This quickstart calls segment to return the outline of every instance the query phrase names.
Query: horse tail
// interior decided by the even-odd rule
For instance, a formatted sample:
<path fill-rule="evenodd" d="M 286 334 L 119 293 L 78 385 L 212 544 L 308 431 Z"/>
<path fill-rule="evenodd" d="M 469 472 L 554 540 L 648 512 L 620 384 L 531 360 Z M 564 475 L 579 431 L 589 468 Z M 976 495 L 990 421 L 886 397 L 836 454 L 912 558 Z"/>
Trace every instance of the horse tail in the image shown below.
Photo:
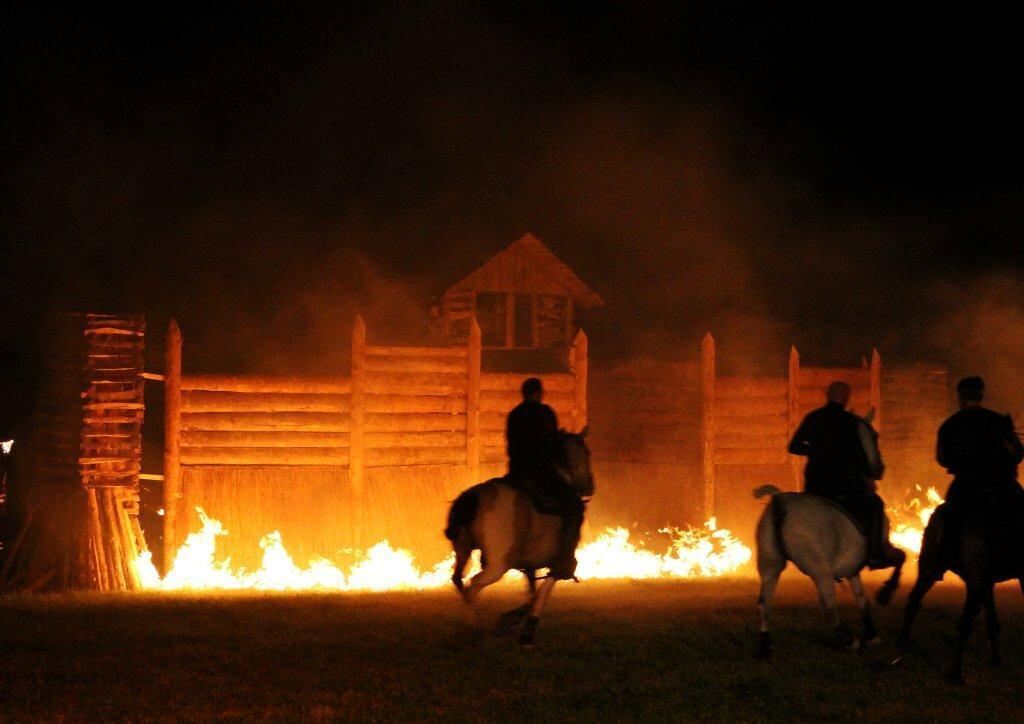
<path fill-rule="evenodd" d="M 789 558 L 783 539 L 782 530 L 787 513 L 784 500 L 780 495 L 783 491 L 770 483 L 759 487 L 754 490 L 755 499 L 769 495 L 773 496 L 765 512 L 765 516 L 770 516 L 772 527 L 772 537 L 779 553 L 786 558 Z"/>
<path fill-rule="evenodd" d="M 447 525 L 444 531 L 445 537 L 450 541 L 454 542 L 461 530 L 471 525 L 475 519 L 480 499 L 478 486 L 474 486 L 460 494 L 452 504 L 448 514 Z"/>

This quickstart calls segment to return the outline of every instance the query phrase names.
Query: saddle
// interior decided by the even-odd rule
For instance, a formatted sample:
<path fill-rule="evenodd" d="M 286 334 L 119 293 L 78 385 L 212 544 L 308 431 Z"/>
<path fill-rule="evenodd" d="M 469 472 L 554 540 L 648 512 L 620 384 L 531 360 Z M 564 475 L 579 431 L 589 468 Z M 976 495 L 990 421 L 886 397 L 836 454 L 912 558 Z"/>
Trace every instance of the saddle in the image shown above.
<path fill-rule="evenodd" d="M 850 509 L 839 502 L 829 498 L 813 493 L 808 493 L 804 492 L 799 494 L 806 495 L 812 495 L 827 503 L 839 511 L 843 513 L 846 518 L 851 522 L 861 535 L 867 537 L 868 533 L 863 521 L 859 520 Z"/>
<path fill-rule="evenodd" d="M 562 516 L 565 512 L 556 495 L 545 489 L 541 485 L 531 478 L 525 477 L 521 478 L 506 474 L 500 481 L 505 484 L 526 494 L 535 510 L 540 514 Z"/>

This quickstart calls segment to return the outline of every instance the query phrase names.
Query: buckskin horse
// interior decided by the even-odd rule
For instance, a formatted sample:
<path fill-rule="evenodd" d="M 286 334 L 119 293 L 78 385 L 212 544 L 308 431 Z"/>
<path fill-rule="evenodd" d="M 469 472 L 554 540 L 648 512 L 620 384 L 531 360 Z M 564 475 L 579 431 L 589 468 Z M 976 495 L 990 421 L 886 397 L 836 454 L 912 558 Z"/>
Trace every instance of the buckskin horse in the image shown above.
<path fill-rule="evenodd" d="M 525 619 L 518 641 L 525 646 L 531 645 L 538 622 L 556 581 L 553 577 L 546 577 L 538 589 L 535 585 L 537 571 L 549 567 L 558 549 L 561 517 L 538 512 L 527 494 L 511 485 L 503 478 L 495 478 L 474 486 L 461 493 L 450 507 L 445 535 L 452 543 L 456 557 L 452 581 L 479 621 L 478 597 L 483 589 L 499 580 L 511 569 L 525 572 L 530 586 L 530 598 L 525 605 L 507 613 L 502 621 L 511 624 Z M 582 498 L 588 499 L 595 490 L 590 465 L 590 454 L 585 442 L 587 431 L 585 427 L 579 434 L 559 430 L 556 467 L 559 473 Z M 481 571 L 472 577 L 467 586 L 462 579 L 473 552 L 479 549 L 481 553 Z"/>

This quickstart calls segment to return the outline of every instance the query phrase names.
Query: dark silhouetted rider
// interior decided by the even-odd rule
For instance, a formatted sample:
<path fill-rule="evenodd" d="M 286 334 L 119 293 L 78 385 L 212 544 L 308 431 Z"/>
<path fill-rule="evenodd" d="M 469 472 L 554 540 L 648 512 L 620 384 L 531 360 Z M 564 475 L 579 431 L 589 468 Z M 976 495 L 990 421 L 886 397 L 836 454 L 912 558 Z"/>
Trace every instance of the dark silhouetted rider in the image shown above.
<path fill-rule="evenodd" d="M 561 515 L 562 521 L 558 554 L 550 573 L 561 580 L 574 578 L 576 565 L 575 550 L 579 541 L 584 512 L 584 506 L 579 496 L 557 470 L 557 462 L 559 451 L 557 418 L 552 408 L 543 403 L 543 388 L 540 379 L 528 378 L 521 387 L 523 401 L 510 412 L 507 419 L 506 432 L 509 474 L 512 484 L 525 490 L 542 512 Z"/>

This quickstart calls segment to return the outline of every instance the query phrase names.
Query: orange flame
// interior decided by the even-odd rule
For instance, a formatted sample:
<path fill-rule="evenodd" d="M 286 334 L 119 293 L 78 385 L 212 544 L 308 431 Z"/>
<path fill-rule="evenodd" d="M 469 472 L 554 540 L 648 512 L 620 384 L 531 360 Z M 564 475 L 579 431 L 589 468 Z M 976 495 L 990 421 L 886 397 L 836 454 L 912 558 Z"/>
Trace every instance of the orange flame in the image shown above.
<path fill-rule="evenodd" d="M 924 494 L 923 501 L 921 496 L 917 496 L 907 504 L 899 508 L 891 508 L 889 512 L 892 522 L 890 538 L 894 545 L 917 554 L 920 552 L 924 530 L 931 516 L 937 507 L 945 501 L 935 487 L 930 487 L 924 492 L 920 486 L 916 486 L 917 491 Z"/>
<path fill-rule="evenodd" d="M 425 570 L 418 567 L 412 554 L 382 541 L 357 556 L 357 561 L 347 573 L 325 558 L 313 559 L 306 568 L 299 568 L 288 553 L 279 532 L 275 531 L 264 536 L 260 542 L 263 553 L 262 564 L 255 573 L 232 568 L 230 559 L 217 560 L 216 539 L 227 534 L 221 523 L 197 508 L 202 527 L 199 531 L 191 533 L 178 551 L 166 576 L 160 577 L 147 551 L 136 562 L 144 589 L 170 591 L 193 590 L 249 590 L 272 591 L 301 590 L 346 591 L 423 590 L 449 586 L 454 561 L 452 556 Z M 663 530 L 670 538 L 667 550 L 660 554 L 629 541 L 629 532 L 624 528 L 607 528 L 598 538 L 578 549 L 579 579 L 629 579 L 714 577 L 735 572 L 750 560 L 752 552 L 727 530 L 717 528 L 714 517 L 701 528 Z M 480 568 L 475 563 L 469 574 Z"/>

